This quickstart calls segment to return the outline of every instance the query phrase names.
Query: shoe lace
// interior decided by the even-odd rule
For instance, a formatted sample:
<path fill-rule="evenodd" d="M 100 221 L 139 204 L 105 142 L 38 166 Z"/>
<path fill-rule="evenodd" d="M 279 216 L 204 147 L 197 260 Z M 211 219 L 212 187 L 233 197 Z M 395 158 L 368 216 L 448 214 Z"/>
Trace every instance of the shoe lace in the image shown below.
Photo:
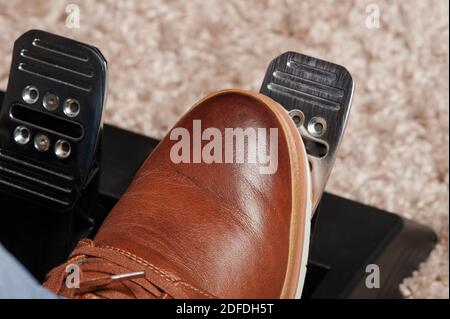
<path fill-rule="evenodd" d="M 96 245 L 92 240 L 83 239 L 77 246 L 70 256 L 68 261 L 52 270 L 47 276 L 44 286 L 58 295 L 68 298 L 90 298 L 123 299 L 135 298 L 140 299 L 200 298 L 214 298 L 212 295 L 183 281 L 140 258 L 126 251 L 113 247 Z M 73 281 L 78 275 L 79 281 Z"/>

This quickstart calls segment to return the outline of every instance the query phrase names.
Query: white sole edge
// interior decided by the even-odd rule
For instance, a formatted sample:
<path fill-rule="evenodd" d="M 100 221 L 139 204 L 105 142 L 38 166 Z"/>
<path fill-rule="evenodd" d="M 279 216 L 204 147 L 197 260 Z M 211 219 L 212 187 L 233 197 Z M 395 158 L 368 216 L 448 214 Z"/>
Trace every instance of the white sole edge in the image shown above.
<path fill-rule="evenodd" d="M 301 299 L 307 270 L 307 266 L 309 253 L 310 241 L 311 228 L 312 210 L 312 189 L 311 170 L 306 152 L 304 152 L 305 159 L 305 163 L 308 164 L 306 176 L 308 193 L 306 207 L 306 219 L 304 225 L 304 238 L 303 242 L 301 262 L 300 269 L 300 274 L 294 299 Z"/>

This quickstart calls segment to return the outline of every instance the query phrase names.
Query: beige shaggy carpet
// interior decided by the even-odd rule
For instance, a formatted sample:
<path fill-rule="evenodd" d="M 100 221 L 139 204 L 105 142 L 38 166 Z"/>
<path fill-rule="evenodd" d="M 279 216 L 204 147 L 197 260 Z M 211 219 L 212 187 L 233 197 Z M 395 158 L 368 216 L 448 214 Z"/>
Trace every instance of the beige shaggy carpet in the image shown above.
<path fill-rule="evenodd" d="M 110 87 L 105 122 L 155 137 L 162 137 L 182 112 L 207 93 L 221 88 L 236 87 L 258 90 L 267 65 L 272 58 L 287 50 L 297 51 L 342 64 L 351 71 L 357 83 L 352 115 L 336 166 L 327 189 L 331 192 L 394 212 L 432 227 L 439 235 L 439 243 L 429 258 L 411 278 L 406 279 L 400 288 L 404 295 L 411 298 L 449 298 L 449 114 L 449 6 L 447 0 L 384 1 L 380 0 L 362 1 L 241 0 L 101 1 L 22 1 L 0 0 L 0 89 L 6 89 L 12 44 L 21 33 L 32 28 L 43 29 L 93 44 L 101 49 L 109 61 Z M 65 26 L 67 3 L 78 3 L 80 10 L 80 29 L 70 29 Z M 379 28 L 366 28 L 366 8 L 369 3 L 377 4 L 381 15 Z"/>

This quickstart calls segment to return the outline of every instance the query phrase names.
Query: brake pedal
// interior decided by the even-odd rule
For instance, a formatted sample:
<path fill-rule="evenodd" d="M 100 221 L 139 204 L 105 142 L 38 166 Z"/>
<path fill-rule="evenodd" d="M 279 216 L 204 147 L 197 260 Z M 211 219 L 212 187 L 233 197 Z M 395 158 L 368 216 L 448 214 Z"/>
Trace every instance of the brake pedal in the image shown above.
<path fill-rule="evenodd" d="M 0 190 L 8 194 L 21 198 L 58 210 L 64 210 L 72 208 L 79 198 L 83 189 L 96 172 L 96 166 L 107 86 L 107 62 L 99 50 L 91 46 L 42 31 L 33 30 L 24 34 L 15 42 L 11 67 L 7 90 L 0 111 Z"/>

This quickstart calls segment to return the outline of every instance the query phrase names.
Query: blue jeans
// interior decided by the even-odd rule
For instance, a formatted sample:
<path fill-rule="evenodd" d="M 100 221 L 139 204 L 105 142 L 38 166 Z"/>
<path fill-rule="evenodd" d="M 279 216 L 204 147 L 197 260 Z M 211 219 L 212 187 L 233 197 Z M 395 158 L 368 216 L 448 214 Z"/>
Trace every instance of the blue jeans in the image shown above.
<path fill-rule="evenodd" d="M 23 266 L 11 255 L 4 248 L 0 243 L 0 299 L 58 299 L 58 297 L 39 285 L 39 284 Z"/>

